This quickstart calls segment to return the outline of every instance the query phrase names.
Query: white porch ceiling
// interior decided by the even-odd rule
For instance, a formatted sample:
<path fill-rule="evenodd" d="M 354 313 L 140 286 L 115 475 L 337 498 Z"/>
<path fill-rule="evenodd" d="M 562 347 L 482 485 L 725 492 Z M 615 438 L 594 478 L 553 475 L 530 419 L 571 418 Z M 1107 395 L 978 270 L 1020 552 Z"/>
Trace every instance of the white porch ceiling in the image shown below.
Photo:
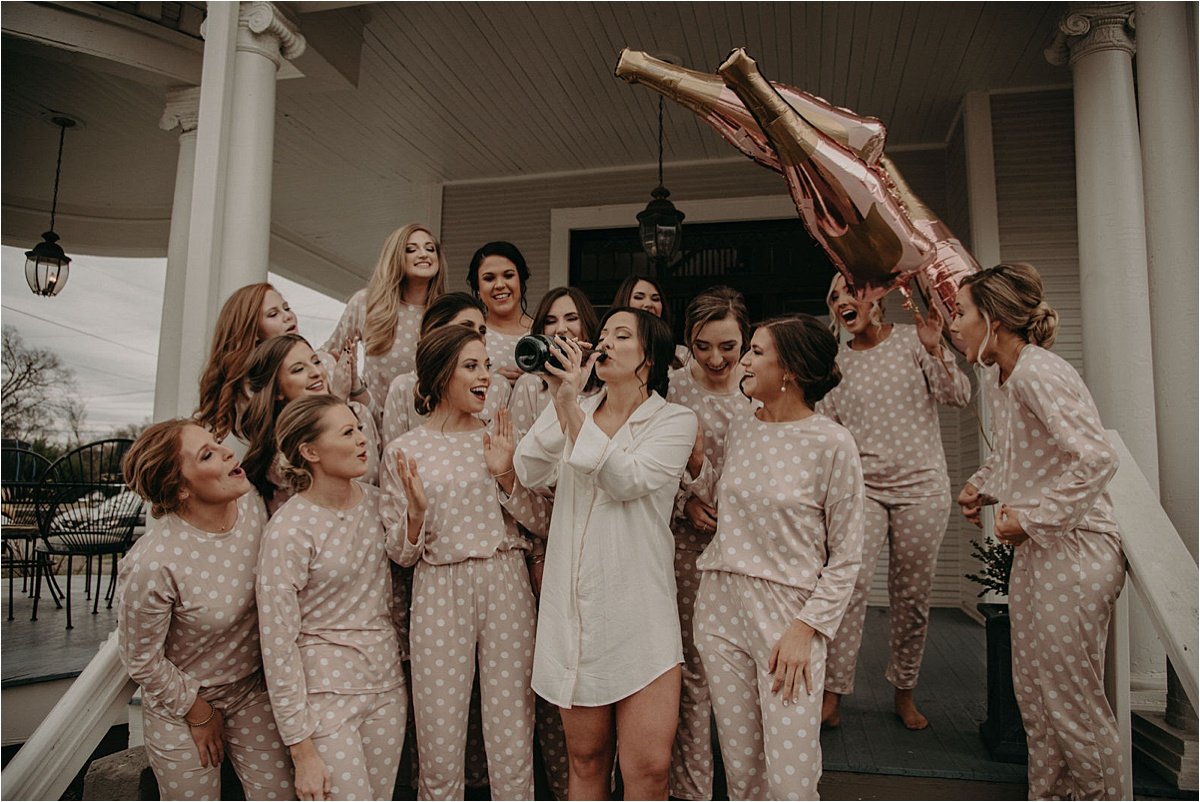
<path fill-rule="evenodd" d="M 387 231 L 426 210 L 432 187 L 448 183 L 648 164 L 656 157 L 656 94 L 613 78 L 612 69 L 621 47 L 673 53 L 688 67 L 712 70 L 733 46 L 745 45 L 769 78 L 797 86 L 888 123 L 891 147 L 938 145 L 943 141 L 966 91 L 1067 83 L 1070 75 L 1042 58 L 1063 3 L 414 3 L 320 4 L 321 12 L 294 5 L 311 46 L 342 66 L 342 79 L 328 80 L 315 75 L 279 82 L 273 216 L 277 234 L 365 276 Z M 29 247 L 44 228 L 53 176 L 56 132 L 38 117 L 49 108 L 83 118 L 86 130 L 68 134 L 60 199 L 60 234 L 74 252 L 165 254 L 178 137 L 157 128 L 165 91 L 163 78 L 21 38 L 10 27 L 6 3 L 3 45 L 3 241 Z M 667 104 L 667 162 L 732 158 L 735 153 L 689 112 Z M 53 3 L 33 8 L 62 13 Z"/>

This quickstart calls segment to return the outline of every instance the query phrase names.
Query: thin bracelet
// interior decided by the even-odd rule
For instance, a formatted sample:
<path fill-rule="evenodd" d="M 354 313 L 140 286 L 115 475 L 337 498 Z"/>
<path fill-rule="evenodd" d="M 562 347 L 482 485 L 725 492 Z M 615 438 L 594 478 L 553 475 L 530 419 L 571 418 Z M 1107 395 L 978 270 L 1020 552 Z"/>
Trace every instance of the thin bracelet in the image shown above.
<path fill-rule="evenodd" d="M 202 722 L 194 723 L 188 720 L 184 716 L 184 721 L 192 728 L 199 728 L 205 726 L 210 723 L 217 713 L 217 709 L 210 704 L 210 714 Z"/>
<path fill-rule="evenodd" d="M 497 480 L 509 474 L 514 472 L 515 466 L 499 474 L 493 474 L 492 477 Z"/>

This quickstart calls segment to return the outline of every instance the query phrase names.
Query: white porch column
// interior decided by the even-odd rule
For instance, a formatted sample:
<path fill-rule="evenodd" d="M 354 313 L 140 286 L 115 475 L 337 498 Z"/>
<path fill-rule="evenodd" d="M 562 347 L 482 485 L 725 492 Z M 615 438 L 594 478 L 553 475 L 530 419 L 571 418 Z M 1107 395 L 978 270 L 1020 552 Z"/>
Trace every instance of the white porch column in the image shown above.
<path fill-rule="evenodd" d="M 1137 5 L 1137 75 L 1143 168 L 1145 177 L 1145 220 L 1148 250 L 1154 380 L 1157 418 L 1161 501 L 1192 555 L 1196 557 L 1198 523 L 1196 489 L 1199 483 L 1197 471 L 1197 364 L 1194 341 L 1198 327 L 1197 298 L 1199 294 L 1200 254 L 1198 224 L 1200 213 L 1195 181 L 1198 174 L 1196 86 L 1190 56 L 1187 3 L 1145 2 Z"/>
<path fill-rule="evenodd" d="M 154 421 L 160 421 L 183 413 L 179 410 L 180 356 L 183 345 L 183 321 L 181 310 L 183 306 L 186 281 L 189 231 L 194 177 L 200 92 L 199 87 L 182 87 L 168 91 L 165 109 L 159 125 L 163 130 L 181 129 L 168 248 L 166 278 L 161 318 L 154 403 Z"/>
<path fill-rule="evenodd" d="M 1148 357 L 1152 352 L 1140 140 L 1132 68 L 1134 3 L 1077 3 L 1060 19 L 1054 43 L 1044 53 L 1052 64 L 1069 64 L 1073 74 L 1074 118 L 1083 351 L 1087 382 L 1106 427 L 1118 430 L 1151 487 L 1158 488 L 1158 459 L 1153 368 Z M 1165 685 L 1165 654 L 1144 604 L 1133 588 L 1126 588 L 1130 596 L 1129 665 L 1135 689 Z M 1128 756 L 1130 741 L 1123 742 Z"/>
<path fill-rule="evenodd" d="M 240 6 L 234 67 L 226 191 L 218 293 L 222 300 L 243 285 L 266 280 L 269 259 L 276 83 L 276 73 L 283 58 L 295 58 L 304 52 L 305 40 L 277 6 L 268 2 L 242 2 Z"/>
<path fill-rule="evenodd" d="M 1132 67 L 1133 42 L 1133 3 L 1074 4 L 1061 20 L 1055 41 L 1045 55 L 1054 64 L 1069 63 L 1073 73 L 1077 198 L 1083 345 L 1087 381 L 1106 427 L 1117 429 L 1153 487 L 1159 483 L 1153 371 L 1150 360 L 1151 344 L 1141 153 Z"/>

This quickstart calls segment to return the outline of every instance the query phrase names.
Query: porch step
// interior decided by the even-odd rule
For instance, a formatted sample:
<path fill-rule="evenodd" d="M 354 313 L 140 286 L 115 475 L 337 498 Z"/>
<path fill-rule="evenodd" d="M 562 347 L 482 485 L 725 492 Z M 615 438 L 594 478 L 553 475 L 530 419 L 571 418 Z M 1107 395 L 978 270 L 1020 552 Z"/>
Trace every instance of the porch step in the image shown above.
<path fill-rule="evenodd" d="M 820 799 L 827 800 L 1008 800 L 1026 798 L 1028 786 L 1024 783 L 1002 783 L 971 780 L 830 771 L 824 771 L 819 786 Z"/>
<path fill-rule="evenodd" d="M 1175 727 L 1167 723 L 1164 713 L 1146 710 L 1135 710 L 1132 714 L 1133 746 L 1135 753 L 1162 776 L 1181 790 L 1190 791 L 1200 790 L 1200 752 L 1198 748 L 1197 735 Z"/>

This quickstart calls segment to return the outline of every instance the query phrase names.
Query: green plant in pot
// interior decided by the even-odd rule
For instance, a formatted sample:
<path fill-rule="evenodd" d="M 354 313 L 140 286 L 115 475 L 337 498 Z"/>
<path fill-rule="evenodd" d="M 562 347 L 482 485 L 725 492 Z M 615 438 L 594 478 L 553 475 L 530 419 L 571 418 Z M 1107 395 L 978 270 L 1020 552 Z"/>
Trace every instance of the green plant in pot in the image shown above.
<path fill-rule="evenodd" d="M 985 619 L 987 651 L 987 718 L 980 726 L 981 736 L 992 759 L 1003 762 L 1024 763 L 1027 759 L 1026 737 L 1013 689 L 1010 618 L 1007 603 L 981 602 L 976 606 Z M 1003 597 L 1008 596 L 1014 548 L 992 539 L 981 542 L 972 540 L 972 556 L 979 561 L 981 568 L 977 573 L 967 574 L 966 578 L 983 586 L 978 595 L 982 597 L 989 591 Z"/>

